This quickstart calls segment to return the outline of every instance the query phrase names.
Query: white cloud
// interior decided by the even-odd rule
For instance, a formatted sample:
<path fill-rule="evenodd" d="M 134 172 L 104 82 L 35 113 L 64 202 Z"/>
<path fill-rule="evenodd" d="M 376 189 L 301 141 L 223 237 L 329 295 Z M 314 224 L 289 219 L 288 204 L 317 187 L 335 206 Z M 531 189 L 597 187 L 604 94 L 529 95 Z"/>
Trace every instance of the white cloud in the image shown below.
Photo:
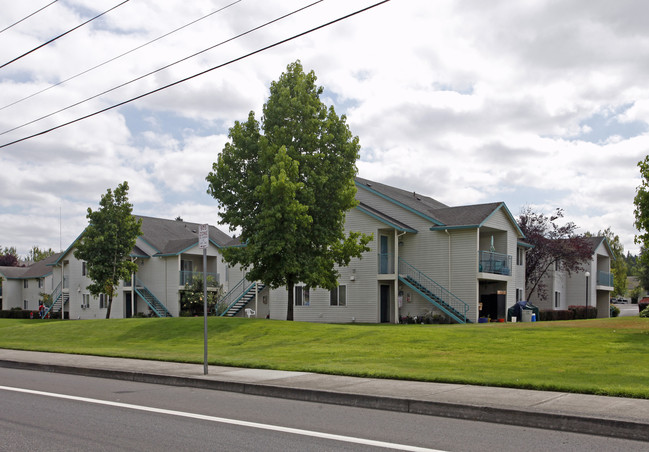
<path fill-rule="evenodd" d="M 515 215 L 524 203 L 547 209 L 564 207 L 567 217 L 591 232 L 611 226 L 629 251 L 638 251 L 633 242 L 633 198 L 640 179 L 636 163 L 649 153 L 649 91 L 646 87 L 649 33 L 642 20 L 649 6 L 630 1 L 523 2 L 439 1 L 412 0 L 407 2 L 393 1 L 355 17 L 91 119 L 0 150 L 0 236 L 3 246 L 16 245 L 25 254 L 37 236 L 44 247 L 58 247 L 58 206 L 64 211 L 63 237 L 73 240 L 85 225 L 85 208 L 94 207 L 106 189 L 128 179 L 136 213 L 214 223 L 218 220 L 216 202 L 205 195 L 205 178 L 226 140 L 227 128 L 254 109 L 258 119 L 270 85 L 290 62 L 300 58 L 307 70 L 313 69 L 338 113 L 346 114 L 351 129 L 363 146 L 358 166 L 361 176 L 430 195 L 450 205 L 504 200 Z M 131 1 L 100 20 L 0 70 L 0 107 L 148 41 L 226 4 L 207 1 L 190 2 Z M 308 2 L 288 1 L 243 2 L 106 66 L 0 112 L 1 132 L 132 79 L 275 18 Z M 178 65 L 51 118 L 1 136 L 0 145 L 213 67 L 371 3 L 331 0 Z M 76 0 L 55 5 L 3 34 L 0 61 L 5 61 L 113 5 L 110 1 Z M 24 3 L 10 1 L 3 11 L 3 22 L 10 23 L 29 13 Z"/>

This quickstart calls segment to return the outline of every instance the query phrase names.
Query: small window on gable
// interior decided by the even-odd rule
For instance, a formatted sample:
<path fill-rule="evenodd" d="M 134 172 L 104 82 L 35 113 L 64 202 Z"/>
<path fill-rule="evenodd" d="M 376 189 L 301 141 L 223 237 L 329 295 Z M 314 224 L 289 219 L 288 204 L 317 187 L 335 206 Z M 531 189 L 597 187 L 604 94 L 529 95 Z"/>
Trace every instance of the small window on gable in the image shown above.
<path fill-rule="evenodd" d="M 84 261 L 82 261 L 82 265 L 81 274 L 83 276 L 87 276 L 87 263 Z"/>

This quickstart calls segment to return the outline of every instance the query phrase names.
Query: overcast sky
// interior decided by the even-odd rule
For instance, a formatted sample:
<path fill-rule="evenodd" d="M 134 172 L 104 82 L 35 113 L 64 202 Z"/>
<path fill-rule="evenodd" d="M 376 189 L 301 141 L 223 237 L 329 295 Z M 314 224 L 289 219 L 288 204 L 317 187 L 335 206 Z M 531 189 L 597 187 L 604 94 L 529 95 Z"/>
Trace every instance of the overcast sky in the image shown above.
<path fill-rule="evenodd" d="M 348 118 L 350 129 L 362 142 L 359 176 L 431 196 L 450 206 L 504 201 L 515 217 L 525 205 L 547 213 L 560 206 L 582 232 L 610 228 L 621 238 L 626 250 L 634 253 L 633 199 L 640 180 L 637 163 L 649 153 L 649 26 L 649 3 L 638 0 L 510 1 L 393 0 L 357 16 L 215 70 L 168 89 L 47 134 L 0 149 L 0 246 L 16 246 L 22 256 L 33 246 L 63 250 L 83 231 L 87 207 L 96 208 L 101 195 L 126 179 L 136 214 L 214 224 L 219 221 L 217 201 L 207 195 L 205 178 L 226 141 L 228 128 L 254 110 L 259 118 L 270 87 L 290 62 L 300 59 L 306 70 L 314 70 L 325 91 L 322 99 Z M 375 3 L 371 1 L 325 0 L 302 12 L 217 47 L 205 53 L 43 120 L 3 133 L 122 84 L 275 19 L 312 2 L 307 1 L 243 0 L 186 28 L 94 70 L 13 105 L 9 105 L 137 47 L 237 0 L 131 0 L 103 17 L 6 66 L 0 72 L 0 146 L 110 106 L 242 56 Z M 0 34 L 0 66 L 122 1 L 118 0 L 62 0 Z M 0 30 L 51 2 L 35 0 L 27 2 L 3 1 Z"/>

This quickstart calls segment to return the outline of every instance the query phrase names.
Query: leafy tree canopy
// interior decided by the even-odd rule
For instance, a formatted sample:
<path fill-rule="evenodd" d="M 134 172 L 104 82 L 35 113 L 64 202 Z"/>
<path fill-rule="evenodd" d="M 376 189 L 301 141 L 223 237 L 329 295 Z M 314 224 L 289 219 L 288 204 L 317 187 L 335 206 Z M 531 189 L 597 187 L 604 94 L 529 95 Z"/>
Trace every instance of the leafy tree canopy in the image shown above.
<path fill-rule="evenodd" d="M 587 238 L 576 234 L 577 226 L 571 222 L 561 225 L 556 222 L 563 217 L 563 210 L 557 208 L 554 213 L 548 216 L 533 211 L 530 206 L 523 208 L 518 220 L 519 226 L 526 238 L 525 241 L 533 246 L 526 254 L 526 271 L 525 280 L 528 300 L 532 293 L 536 292 L 539 297 L 545 298 L 547 294 L 543 280 L 550 269 L 556 266 L 558 270 L 568 273 L 583 271 L 585 265 L 592 257 L 591 244 Z"/>
<path fill-rule="evenodd" d="M 18 255 L 15 247 L 5 247 L 3 250 L 0 246 L 0 266 L 20 266 L 19 256 Z"/>
<path fill-rule="evenodd" d="M 360 147 L 358 138 L 351 135 L 344 115 L 340 117 L 320 100 L 323 88 L 317 86 L 314 72 L 305 73 L 299 60 L 289 65 L 278 81 L 272 82 L 260 124 L 252 111 L 245 122 L 236 122 L 229 132 L 230 141 L 225 146 L 207 178 L 209 185 L 208 191 L 219 203 L 223 224 L 228 224 L 232 230 L 241 228 L 240 240 L 247 246 L 225 249 L 223 255 L 227 261 L 250 269 L 248 278 L 261 281 L 274 288 L 286 285 L 288 290 L 287 320 L 293 320 L 293 286 L 300 281 L 311 287 L 336 288 L 338 274 L 334 265 L 347 265 L 352 257 L 360 257 L 373 237 L 355 232 L 344 235 L 345 213 L 356 205 L 354 177 L 357 173 L 356 162 Z"/>
<path fill-rule="evenodd" d="M 96 296 L 102 293 L 108 295 L 107 313 L 106 318 L 110 317 L 112 298 L 116 292 L 116 288 L 121 280 L 128 280 L 137 269 L 137 265 L 129 260 L 129 255 L 136 243 L 136 239 L 141 233 L 141 221 L 136 220 L 132 215 L 132 205 L 128 200 L 128 184 L 126 180 L 113 191 L 109 190 L 101 197 L 99 210 L 94 211 L 88 207 L 87 216 L 89 223 L 76 245 L 74 256 L 78 259 L 86 261 L 88 276 L 93 282 L 88 287 L 90 293 Z"/>
<path fill-rule="evenodd" d="M 33 246 L 27 255 L 27 259 L 33 262 L 37 262 L 55 254 L 55 252 L 50 248 L 46 250 L 45 249 L 41 250 L 38 246 Z"/>

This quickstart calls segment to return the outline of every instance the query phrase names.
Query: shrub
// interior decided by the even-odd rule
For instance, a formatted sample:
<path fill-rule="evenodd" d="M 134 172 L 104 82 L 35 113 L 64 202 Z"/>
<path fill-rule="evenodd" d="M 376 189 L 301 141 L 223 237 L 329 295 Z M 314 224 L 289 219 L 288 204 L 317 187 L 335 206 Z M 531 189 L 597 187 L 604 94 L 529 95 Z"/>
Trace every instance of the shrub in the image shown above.
<path fill-rule="evenodd" d="M 574 315 L 573 319 L 577 319 L 596 318 L 597 316 L 597 309 L 593 306 L 588 305 L 588 311 L 586 311 L 586 307 L 581 305 L 571 305 L 567 308 L 572 311 L 573 311 Z"/>
<path fill-rule="evenodd" d="M 612 304 L 610 304 L 610 317 L 618 317 L 620 313 L 620 309 L 616 306 Z"/>
<path fill-rule="evenodd" d="M 569 320 L 573 320 L 575 315 L 573 310 L 553 310 L 550 309 L 546 310 L 539 310 L 539 320 L 544 321 Z"/>
<path fill-rule="evenodd" d="M 646 307 L 641 313 L 640 311 L 639 317 L 648 318 L 649 318 L 649 307 Z"/>
<path fill-rule="evenodd" d="M 649 308 L 649 301 L 638 302 L 639 313 L 640 312 L 644 311 L 648 306 Z"/>

